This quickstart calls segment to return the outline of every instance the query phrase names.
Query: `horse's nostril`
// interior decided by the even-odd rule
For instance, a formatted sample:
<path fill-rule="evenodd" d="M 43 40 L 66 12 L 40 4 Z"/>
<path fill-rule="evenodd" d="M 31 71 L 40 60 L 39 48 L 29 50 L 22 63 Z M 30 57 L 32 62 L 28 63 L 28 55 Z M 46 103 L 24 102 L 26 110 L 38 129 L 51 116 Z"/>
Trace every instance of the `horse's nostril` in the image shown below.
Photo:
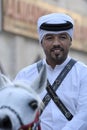
<path fill-rule="evenodd" d="M 3 119 L 0 119 L 0 128 L 7 129 L 11 129 L 12 128 L 12 124 L 10 119 L 9 116 L 6 115 Z"/>

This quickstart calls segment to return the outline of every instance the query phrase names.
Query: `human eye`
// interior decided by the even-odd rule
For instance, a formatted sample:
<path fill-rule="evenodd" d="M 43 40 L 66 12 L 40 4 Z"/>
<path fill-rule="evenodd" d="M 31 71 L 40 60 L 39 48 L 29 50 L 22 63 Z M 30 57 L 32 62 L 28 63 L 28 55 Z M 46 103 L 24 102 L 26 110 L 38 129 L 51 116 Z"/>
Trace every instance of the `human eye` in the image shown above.
<path fill-rule="evenodd" d="M 67 38 L 67 36 L 65 35 L 60 35 L 59 38 L 61 40 L 66 40 Z"/>
<path fill-rule="evenodd" d="M 50 35 L 47 35 L 45 38 L 45 40 L 52 40 L 54 38 Z"/>

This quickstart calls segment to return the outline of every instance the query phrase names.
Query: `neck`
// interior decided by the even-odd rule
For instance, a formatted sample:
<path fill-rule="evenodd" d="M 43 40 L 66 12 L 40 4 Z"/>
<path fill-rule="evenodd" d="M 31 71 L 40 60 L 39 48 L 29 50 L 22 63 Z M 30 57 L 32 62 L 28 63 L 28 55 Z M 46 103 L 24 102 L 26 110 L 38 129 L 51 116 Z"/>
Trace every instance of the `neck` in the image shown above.
<path fill-rule="evenodd" d="M 56 65 L 60 65 L 67 59 L 63 60 L 53 61 L 52 59 L 52 61 L 47 59 L 46 59 L 47 64 L 49 65 L 54 69 Z"/>

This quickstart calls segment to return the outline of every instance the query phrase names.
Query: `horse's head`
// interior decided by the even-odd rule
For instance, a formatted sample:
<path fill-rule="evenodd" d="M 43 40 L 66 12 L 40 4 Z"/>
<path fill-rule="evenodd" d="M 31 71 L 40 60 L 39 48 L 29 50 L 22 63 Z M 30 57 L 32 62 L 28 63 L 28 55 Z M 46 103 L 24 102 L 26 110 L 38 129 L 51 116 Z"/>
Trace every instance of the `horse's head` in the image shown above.
<path fill-rule="evenodd" d="M 46 69 L 44 65 L 39 75 L 33 83 L 31 84 L 30 85 L 25 83 L 25 81 L 20 81 L 12 82 L 6 77 L 2 75 L 0 77 L 0 130 L 20 130 L 18 129 L 25 130 L 32 130 L 31 128 L 37 125 L 38 121 L 38 114 L 39 110 L 43 108 L 43 104 L 37 93 L 40 93 L 46 86 Z M 40 129 L 39 124 L 37 127 L 38 130 Z M 35 128 L 34 130 L 36 130 Z"/>

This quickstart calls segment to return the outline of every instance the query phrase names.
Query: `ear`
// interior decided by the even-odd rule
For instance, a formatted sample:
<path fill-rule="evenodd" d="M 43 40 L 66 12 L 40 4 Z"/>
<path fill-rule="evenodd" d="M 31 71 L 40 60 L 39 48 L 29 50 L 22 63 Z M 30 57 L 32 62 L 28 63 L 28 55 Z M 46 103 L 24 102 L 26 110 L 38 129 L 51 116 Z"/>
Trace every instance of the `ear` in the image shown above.
<path fill-rule="evenodd" d="M 0 88 L 4 86 L 9 83 L 11 84 L 11 82 L 5 75 L 1 74 L 0 75 Z"/>
<path fill-rule="evenodd" d="M 44 89 L 46 88 L 47 82 L 47 77 L 46 66 L 44 64 L 38 76 L 35 80 L 31 85 L 33 85 L 31 87 L 38 93 L 39 93 Z"/>

